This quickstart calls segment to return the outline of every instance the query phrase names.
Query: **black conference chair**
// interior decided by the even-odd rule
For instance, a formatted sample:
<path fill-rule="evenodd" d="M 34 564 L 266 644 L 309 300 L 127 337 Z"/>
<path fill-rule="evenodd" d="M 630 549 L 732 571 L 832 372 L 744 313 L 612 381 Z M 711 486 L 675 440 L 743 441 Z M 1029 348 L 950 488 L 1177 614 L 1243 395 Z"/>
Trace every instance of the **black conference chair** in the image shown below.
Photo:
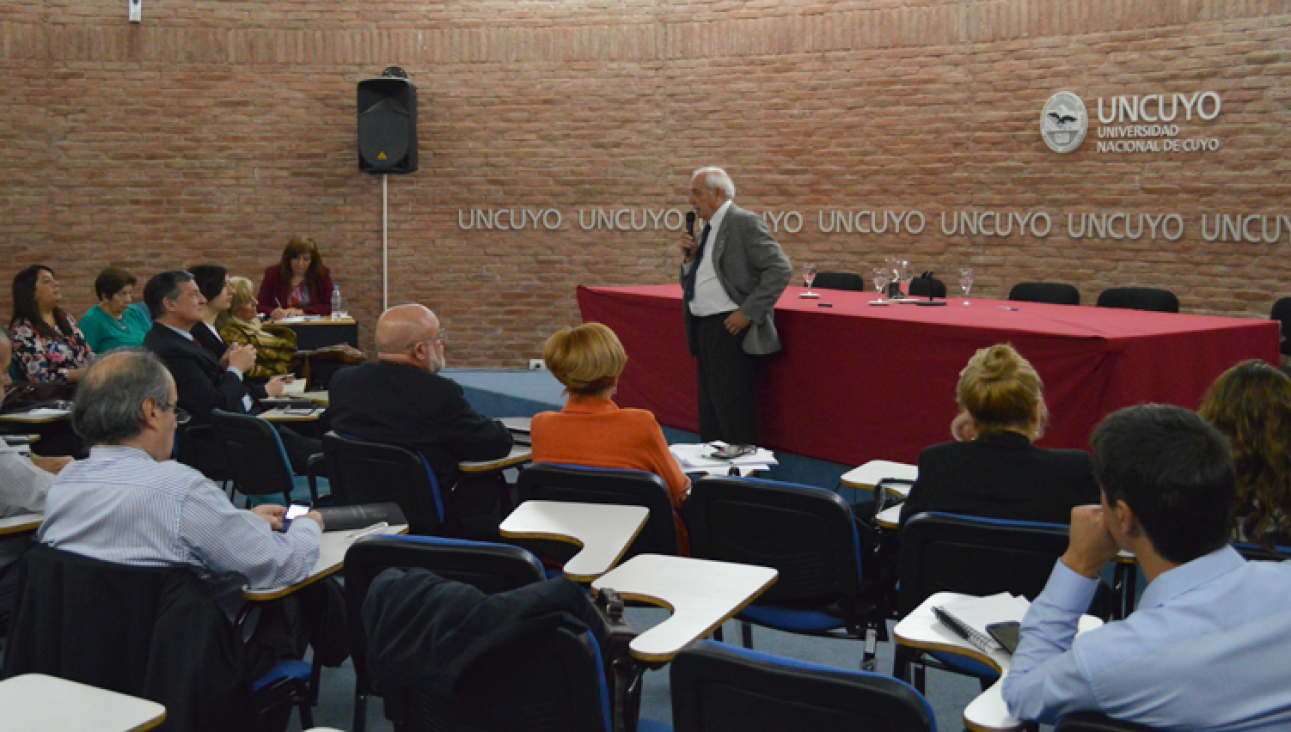
<path fill-rule="evenodd" d="M 930 297 L 939 298 L 946 298 L 947 294 L 947 287 L 943 281 L 934 277 L 927 278 L 917 277 L 910 281 L 908 294 L 912 297 L 929 297 L 930 288 L 932 293 Z"/>
<path fill-rule="evenodd" d="M 877 583 L 865 583 L 860 557 L 868 549 L 861 544 L 849 505 L 836 493 L 821 488 L 749 478 L 727 477 L 705 477 L 695 482 L 689 502 L 689 523 L 692 557 L 772 567 L 780 573 L 775 584 L 736 616 L 740 621 L 744 645 L 751 648 L 751 623 L 789 632 L 866 641 L 860 666 L 868 670 L 874 666 L 873 643 L 887 639 L 885 610 Z"/>
<path fill-rule="evenodd" d="M 297 704 L 303 728 L 312 727 L 309 686 L 311 666 L 303 661 L 283 661 L 255 682 L 247 683 L 241 629 L 234 626 L 216 602 L 209 586 L 188 568 L 138 567 L 101 561 L 38 544 L 27 551 L 20 564 L 12 627 L 5 655 L 4 678 L 27 673 L 41 673 L 155 701 L 166 706 L 167 718 L 159 730 L 204 730 L 257 729 L 257 718 L 281 718 L 286 704 Z"/>
<path fill-rule="evenodd" d="M 1069 527 L 1064 525 L 992 519 L 929 512 L 917 514 L 902 528 L 899 567 L 899 617 L 905 617 L 936 592 L 955 592 L 978 596 L 1007 592 L 1033 599 L 1042 591 L 1056 562 L 1067 549 Z M 978 677 L 986 688 L 999 674 L 987 664 L 955 654 L 919 651 L 897 643 L 893 675 L 923 690 L 925 666 Z"/>
<path fill-rule="evenodd" d="M 1152 728 L 1130 722 L 1114 720 L 1100 713 L 1084 712 L 1067 715 L 1060 719 L 1052 732 L 1152 732 Z"/>
<path fill-rule="evenodd" d="M 1283 356 L 1291 356 L 1291 298 L 1282 298 L 1275 302 L 1271 311 L 1271 319 L 1279 321 L 1281 334 L 1280 343 L 1280 350 Z"/>
<path fill-rule="evenodd" d="M 372 580 L 387 568 L 424 568 L 442 577 L 469 584 L 490 594 L 515 588 L 545 579 L 541 563 L 529 552 L 514 546 L 419 536 L 367 537 L 354 544 L 346 553 L 344 571 L 349 642 L 355 670 L 355 709 L 353 723 L 354 732 L 362 732 L 366 729 L 367 701 L 372 694 L 383 695 L 383 690 L 375 688 L 367 668 L 367 640 L 362 621 L 362 606 Z"/>
<path fill-rule="evenodd" d="M 402 447 L 353 439 L 329 431 L 322 439 L 333 499 L 336 505 L 353 505 L 394 501 L 409 520 L 411 534 L 430 535 L 439 533 L 444 521 L 444 508 L 440 488 L 434 472 L 423 456 Z"/>
<path fill-rule="evenodd" d="M 922 695 L 903 682 L 881 674 L 840 669 L 788 659 L 704 640 L 683 650 L 672 662 L 669 679 L 675 732 L 778 732 L 782 730 L 811 730 L 815 732 L 933 732 L 936 728 L 934 712 Z"/>
<path fill-rule="evenodd" d="M 813 288 L 849 291 L 864 291 L 864 281 L 861 275 L 853 273 L 841 272 L 819 272 L 813 283 Z"/>
<path fill-rule="evenodd" d="M 295 476 L 278 432 L 269 422 L 251 415 L 232 413 L 217 409 L 210 413 L 210 424 L 223 447 L 225 460 L 237 490 L 246 497 L 248 506 L 255 499 L 273 502 L 280 496 L 286 506 L 297 500 L 318 503 L 317 477 L 323 461 L 321 456 L 311 456 L 308 475 L 304 477 Z"/>
<path fill-rule="evenodd" d="M 1067 305 L 1080 305 L 1080 292 L 1075 286 L 1063 283 L 1025 282 L 1014 285 L 1009 292 L 1008 299 L 1012 301 L 1020 301 Z"/>
<path fill-rule="evenodd" d="M 678 555 L 680 550 L 676 521 L 670 493 L 663 479 L 649 471 L 592 468 L 554 464 L 536 463 L 521 471 L 517 483 L 518 503 L 530 500 L 545 500 L 642 506 L 650 511 L 646 524 L 624 554 L 624 561 L 642 553 Z M 544 557 L 550 560 L 568 559 L 573 553 L 560 557 L 547 555 L 547 548 L 558 549 L 557 542 L 542 543 Z"/>
<path fill-rule="evenodd" d="M 1291 547 L 1287 546 L 1275 545 L 1271 547 L 1266 547 L 1258 544 L 1242 542 L 1235 542 L 1231 545 L 1248 561 L 1285 561 L 1291 558 Z"/>
<path fill-rule="evenodd" d="M 1152 288 L 1128 287 L 1106 289 L 1099 295 L 1096 305 L 1100 307 L 1118 308 L 1170 313 L 1179 313 L 1179 301 L 1176 295 L 1168 290 Z"/>

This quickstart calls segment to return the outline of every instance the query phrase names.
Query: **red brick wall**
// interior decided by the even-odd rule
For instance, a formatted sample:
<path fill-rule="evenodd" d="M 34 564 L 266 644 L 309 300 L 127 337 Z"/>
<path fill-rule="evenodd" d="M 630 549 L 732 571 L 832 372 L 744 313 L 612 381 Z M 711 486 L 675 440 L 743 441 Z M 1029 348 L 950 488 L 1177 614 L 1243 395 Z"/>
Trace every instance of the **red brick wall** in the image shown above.
<path fill-rule="evenodd" d="M 671 233 L 583 231 L 577 213 L 587 208 L 684 209 L 688 173 L 702 164 L 722 164 L 733 174 L 746 208 L 802 213 L 804 229 L 779 236 L 793 260 L 865 273 L 886 255 L 906 252 L 921 270 L 974 265 L 983 295 L 1002 297 L 1016 280 L 1045 279 L 1074 282 L 1090 304 L 1103 287 L 1129 284 L 1170 287 L 1187 310 L 1266 317 L 1274 298 L 1291 294 L 1290 226 L 1273 245 L 1203 240 L 1200 215 L 1291 215 L 1291 2 L 1276 0 L 1010 0 L 999 2 L 687 2 L 662 0 L 537 2 L 183 2 L 143 0 L 143 25 L 129 25 L 122 0 L 9 0 L 0 23 L 0 281 L 34 260 L 53 265 L 76 314 L 90 305 L 93 275 L 111 263 L 142 275 L 212 259 L 255 279 L 297 232 L 314 235 L 368 335 L 380 308 L 380 179 L 356 172 L 355 84 L 392 64 L 406 68 L 419 88 L 421 171 L 390 179 L 390 302 L 421 301 L 436 309 L 452 332 L 451 364 L 520 368 L 555 327 L 577 321 L 574 286 L 672 282 L 677 259 Z M 1182 124 L 1182 134 L 1220 139 L 1220 151 L 1169 155 L 1096 153 L 1094 98 L 1122 95 L 1218 91 L 1224 110 L 1213 122 Z M 1070 239 L 1066 213 L 1180 213 L 1188 227 L 1178 242 Z M 942 235 L 941 211 L 1047 212 L 1054 218 L 1049 238 Z M 1040 110 L 1051 93 L 1071 89 L 1090 105 L 1091 134 L 1075 154 L 1050 153 L 1039 136 Z M 927 221 L 922 236 L 820 233 L 820 210 L 922 211 Z M 559 209 L 562 230 L 462 231 L 456 222 L 459 209 Z"/>

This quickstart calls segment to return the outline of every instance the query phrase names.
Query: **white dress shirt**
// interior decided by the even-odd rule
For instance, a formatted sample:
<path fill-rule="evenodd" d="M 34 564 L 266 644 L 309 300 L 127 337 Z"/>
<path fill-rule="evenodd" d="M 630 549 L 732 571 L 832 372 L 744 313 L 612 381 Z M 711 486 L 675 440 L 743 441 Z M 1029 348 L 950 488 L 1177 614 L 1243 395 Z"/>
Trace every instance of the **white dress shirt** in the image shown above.
<path fill-rule="evenodd" d="M 696 275 L 694 296 L 689 305 L 691 313 L 699 318 L 734 311 L 739 307 L 729 296 L 718 278 L 714 265 L 715 241 L 726 213 L 732 205 L 732 201 L 725 201 L 708 223 L 710 229 L 708 239 L 704 244 L 704 249 L 701 259 L 696 264 L 699 268 Z"/>

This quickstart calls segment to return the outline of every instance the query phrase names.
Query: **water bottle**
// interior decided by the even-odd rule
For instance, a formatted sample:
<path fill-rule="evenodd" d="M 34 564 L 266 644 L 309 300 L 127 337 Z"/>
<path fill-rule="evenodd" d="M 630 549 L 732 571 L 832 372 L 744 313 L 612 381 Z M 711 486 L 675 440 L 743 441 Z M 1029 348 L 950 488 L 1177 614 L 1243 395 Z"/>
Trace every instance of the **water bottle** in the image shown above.
<path fill-rule="evenodd" d="M 331 319 L 335 321 L 341 319 L 343 312 L 343 298 L 338 285 L 334 287 L 331 297 Z"/>

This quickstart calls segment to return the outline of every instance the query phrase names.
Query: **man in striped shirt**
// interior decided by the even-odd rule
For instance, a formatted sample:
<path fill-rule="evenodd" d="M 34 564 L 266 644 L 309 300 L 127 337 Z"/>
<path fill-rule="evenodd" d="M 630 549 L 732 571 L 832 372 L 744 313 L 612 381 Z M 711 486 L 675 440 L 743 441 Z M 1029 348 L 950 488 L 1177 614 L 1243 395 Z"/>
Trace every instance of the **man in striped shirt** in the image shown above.
<path fill-rule="evenodd" d="M 96 559 L 134 566 L 157 567 L 186 566 L 215 584 L 217 597 L 234 601 L 242 584 L 261 589 L 291 585 L 306 578 L 318 558 L 323 522 L 318 512 L 309 512 L 281 532 L 285 510 L 282 506 L 261 506 L 249 511 L 235 508 L 223 491 L 196 470 L 171 460 L 176 426 L 188 416 L 176 407 L 177 394 L 174 380 L 156 356 L 144 350 L 119 350 L 99 359 L 88 370 L 79 387 L 72 414 L 73 426 L 91 448 L 90 457 L 65 468 L 56 479 L 46 501 L 46 518 L 37 539 L 46 545 Z"/>

